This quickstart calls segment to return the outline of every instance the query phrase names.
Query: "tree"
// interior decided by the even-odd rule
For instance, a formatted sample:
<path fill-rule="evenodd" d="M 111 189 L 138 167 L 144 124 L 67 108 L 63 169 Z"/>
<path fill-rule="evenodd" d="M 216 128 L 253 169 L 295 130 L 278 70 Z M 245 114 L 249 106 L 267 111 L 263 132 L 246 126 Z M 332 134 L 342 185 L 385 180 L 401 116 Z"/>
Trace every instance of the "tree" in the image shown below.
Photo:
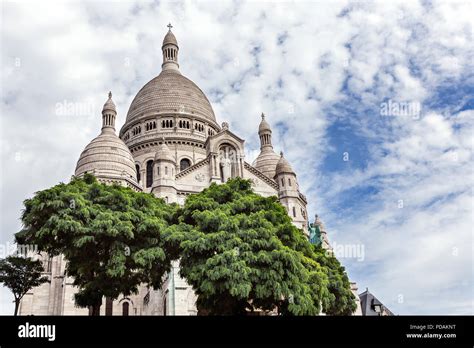
<path fill-rule="evenodd" d="M 344 268 L 333 254 L 320 246 L 313 245 L 305 238 L 301 232 L 296 234 L 286 231 L 284 227 L 277 230 L 279 238 L 283 241 L 285 245 L 303 254 L 304 256 L 303 261 L 310 275 L 309 280 L 309 286 L 311 287 L 313 296 L 316 296 L 314 300 L 322 299 L 321 303 L 323 312 L 328 315 L 351 315 L 356 309 L 355 297 L 351 290 L 349 279 Z M 286 229 L 294 229 L 294 225 L 286 226 Z M 320 275 L 321 270 L 326 276 Z"/>
<path fill-rule="evenodd" d="M 161 285 L 163 276 L 170 268 L 172 260 L 179 256 L 170 235 L 169 224 L 175 217 L 175 206 L 167 204 L 150 194 L 137 192 L 121 186 L 99 184 L 92 175 L 85 175 L 83 179 L 76 178 L 66 185 L 62 183 L 51 188 L 36 193 L 33 198 L 25 200 L 22 220 L 24 227 L 16 236 L 18 242 L 24 244 L 36 244 L 39 250 L 52 255 L 63 254 L 67 262 L 66 273 L 72 277 L 79 290 L 75 296 L 75 304 L 80 307 L 92 307 L 92 315 L 98 315 L 103 296 L 115 299 L 121 294 L 125 296 L 136 293 L 141 282 L 156 287 Z"/>
<path fill-rule="evenodd" d="M 81 307 L 92 307 L 92 315 L 98 315 L 103 297 L 114 299 L 137 292 L 139 285 L 144 283 L 155 288 L 162 286 L 163 275 L 171 270 L 171 261 L 180 259 L 181 274 L 194 288 L 198 296 L 197 306 L 200 314 L 243 314 L 274 311 L 287 315 L 316 315 L 322 311 L 336 315 L 351 313 L 355 307 L 347 276 L 337 260 L 311 245 L 301 231 L 294 226 L 285 209 L 275 197 L 263 197 L 253 192 L 249 181 L 237 178 L 220 185 L 213 184 L 201 193 L 189 196 L 183 208 L 168 204 L 150 194 L 137 192 L 121 186 L 99 184 L 91 174 L 80 179 L 75 177 L 69 184 L 61 184 L 36 193 L 33 198 L 25 200 L 22 216 L 23 228 L 16 236 L 17 243 L 37 245 L 38 250 L 52 256 L 63 254 L 67 262 L 66 272 L 79 289 L 75 297 L 75 304 Z"/>
<path fill-rule="evenodd" d="M 200 314 L 219 315 L 244 314 L 257 311 L 271 311 L 278 310 L 281 314 L 294 315 L 316 315 L 324 308 L 330 308 L 331 298 L 329 273 L 320 262 L 314 250 L 301 231 L 295 227 L 283 206 L 278 202 L 276 197 L 263 197 L 254 193 L 248 180 L 237 178 L 220 185 L 213 184 L 199 194 L 189 196 L 184 206 L 179 212 L 179 230 L 185 231 L 181 246 L 180 274 L 193 286 L 198 296 L 197 305 Z"/>
<path fill-rule="evenodd" d="M 42 277 L 42 273 L 44 270 L 41 261 L 32 259 L 27 257 L 17 256 L 12 255 L 0 260 L 0 283 L 2 283 L 11 290 L 14 296 L 15 307 L 14 311 L 14 315 L 17 315 L 20 302 L 24 295 L 31 289 L 49 281 L 47 277 Z"/>
<path fill-rule="evenodd" d="M 328 315 L 351 315 L 356 309 L 355 297 L 350 288 L 350 282 L 345 269 L 335 257 L 319 246 L 313 246 L 314 258 L 320 265 L 322 265 L 328 277 L 329 281 L 327 286 L 328 294 L 323 304 L 323 311 Z"/>

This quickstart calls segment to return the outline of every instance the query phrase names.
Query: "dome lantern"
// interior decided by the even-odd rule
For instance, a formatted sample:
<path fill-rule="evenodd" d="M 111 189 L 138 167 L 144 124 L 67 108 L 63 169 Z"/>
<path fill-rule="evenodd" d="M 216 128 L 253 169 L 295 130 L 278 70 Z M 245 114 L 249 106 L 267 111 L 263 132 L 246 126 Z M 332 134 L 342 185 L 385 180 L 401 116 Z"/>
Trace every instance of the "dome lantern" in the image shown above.
<path fill-rule="evenodd" d="M 170 22 L 167 27 L 169 28 L 168 33 L 165 35 L 162 46 L 163 58 L 162 70 L 175 70 L 179 72 L 178 55 L 179 47 L 175 36 L 171 30 L 172 26 Z"/>
<path fill-rule="evenodd" d="M 102 131 L 109 129 L 113 130 L 115 133 L 115 120 L 117 113 L 115 104 L 112 99 L 112 94 L 109 90 L 108 99 L 106 102 L 103 107 L 102 114 Z"/>
<path fill-rule="evenodd" d="M 261 118 L 262 118 L 260 123 L 258 133 L 260 138 L 261 146 L 261 150 L 265 147 L 269 147 L 273 148 L 271 140 L 271 135 L 272 133 L 271 128 L 267 121 L 265 120 L 265 116 L 263 112 L 262 111 Z"/>
<path fill-rule="evenodd" d="M 278 162 L 280 158 L 274 151 L 272 143 L 271 136 L 272 132 L 269 123 L 265 120 L 265 116 L 262 111 L 261 117 L 261 121 L 258 130 L 258 134 L 260 139 L 261 147 L 261 152 L 255 160 L 253 164 L 255 168 L 259 170 L 269 178 L 273 179 L 275 175 L 275 169 Z"/>

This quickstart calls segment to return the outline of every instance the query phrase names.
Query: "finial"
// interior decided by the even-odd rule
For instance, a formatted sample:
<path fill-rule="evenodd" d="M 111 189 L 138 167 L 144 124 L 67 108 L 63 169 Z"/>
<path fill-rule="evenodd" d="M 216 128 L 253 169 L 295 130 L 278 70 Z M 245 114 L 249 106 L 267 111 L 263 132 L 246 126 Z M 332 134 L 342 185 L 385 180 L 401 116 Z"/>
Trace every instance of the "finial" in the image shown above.
<path fill-rule="evenodd" d="M 170 22 L 167 26 L 169 29 L 170 32 L 171 30 L 171 28 L 173 27 Z"/>
<path fill-rule="evenodd" d="M 110 90 L 108 94 L 109 99 L 113 98 L 112 97 L 112 93 Z"/>
<path fill-rule="evenodd" d="M 284 156 L 283 151 L 280 151 L 280 156 L 283 157 Z"/>
<path fill-rule="evenodd" d="M 261 116 L 262 120 L 266 119 L 265 118 L 265 116 L 263 112 L 262 111 Z"/>

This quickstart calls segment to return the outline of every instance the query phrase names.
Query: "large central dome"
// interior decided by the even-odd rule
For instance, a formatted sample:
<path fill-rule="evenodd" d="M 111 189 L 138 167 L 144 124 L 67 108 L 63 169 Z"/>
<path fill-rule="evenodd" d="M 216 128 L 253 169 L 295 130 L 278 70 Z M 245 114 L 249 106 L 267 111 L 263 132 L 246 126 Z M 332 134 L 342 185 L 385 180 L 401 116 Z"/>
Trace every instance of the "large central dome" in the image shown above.
<path fill-rule="evenodd" d="M 159 75 L 154 78 L 141 88 L 131 103 L 126 119 L 119 136 L 129 148 L 134 157 L 138 156 L 142 153 L 153 153 L 157 151 L 157 146 L 162 143 L 164 138 L 176 158 L 180 149 L 188 147 L 187 151 L 191 154 L 188 159 L 193 163 L 202 156 L 196 152 L 203 152 L 205 143 L 208 137 L 213 135 L 220 131 L 212 106 L 203 92 L 194 82 L 182 75 L 179 68 L 178 57 L 179 48 L 176 38 L 170 29 L 163 40 L 162 49 L 163 58 L 162 69 Z"/>
<path fill-rule="evenodd" d="M 126 122 L 129 123 L 152 114 L 176 114 L 174 113 L 188 114 L 202 117 L 213 123 L 217 123 L 210 103 L 205 95 L 199 87 L 193 82 L 184 76 L 179 71 L 172 69 L 168 69 L 162 71 L 159 75 L 147 83 L 137 94 L 132 102 L 127 115 Z"/>

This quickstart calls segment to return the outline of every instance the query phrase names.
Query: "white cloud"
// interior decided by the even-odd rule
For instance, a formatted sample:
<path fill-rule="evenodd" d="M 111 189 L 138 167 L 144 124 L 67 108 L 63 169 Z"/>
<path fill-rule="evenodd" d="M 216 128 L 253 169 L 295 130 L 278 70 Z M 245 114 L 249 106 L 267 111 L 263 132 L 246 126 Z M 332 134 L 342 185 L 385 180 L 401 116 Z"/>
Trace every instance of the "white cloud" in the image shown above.
<path fill-rule="evenodd" d="M 256 132 L 262 110 L 274 128 L 274 141 L 277 151 L 283 149 L 297 171 L 301 186 L 310 200 L 310 212 L 317 211 L 326 222 L 331 240 L 346 242 L 357 241 L 366 245 L 367 260 L 359 264 L 344 259 L 353 277 L 363 287 L 368 286 L 399 313 L 470 313 L 466 305 L 472 298 L 472 249 L 472 166 L 472 111 L 430 110 L 428 102 L 438 88 L 449 82 L 454 87 L 472 74 L 472 40 L 469 4 L 461 2 L 434 2 L 426 6 L 417 1 L 377 2 L 179 2 L 40 2 L 11 2 L 3 4 L 2 48 L 1 189 L 1 243 L 7 242 L 19 228 L 20 203 L 36 191 L 69 179 L 81 150 L 100 130 L 100 109 L 110 89 L 118 106 L 118 125 L 123 124 L 128 107 L 136 92 L 160 71 L 161 61 L 160 47 L 167 23 L 171 21 L 180 46 L 181 71 L 199 85 L 211 99 L 219 122 L 228 121 L 235 132 L 246 140 L 249 163 L 257 155 L 258 139 Z M 348 164 L 347 170 L 324 172 L 329 156 L 334 156 L 333 162 L 342 160 L 342 154 L 333 154 L 339 140 L 330 127 L 338 121 L 368 144 L 365 166 Z M 404 117 L 382 118 L 378 113 L 379 105 L 385 100 L 421 102 L 423 116 L 418 120 Z M 56 104 L 64 101 L 94 107 L 93 112 L 62 116 L 55 113 Z M 377 187 L 377 193 L 362 195 L 362 201 L 348 208 L 341 205 L 352 190 L 363 190 L 370 186 Z M 5 302 L 0 305 L 0 313 L 10 312 Z M 403 305 L 396 302 L 400 293 L 406 294 Z M 400 198 L 406 203 L 403 209 L 396 208 Z M 451 256 L 453 247 L 459 248 L 458 257 Z M 49 16 L 37 16 L 46 10 Z"/>

